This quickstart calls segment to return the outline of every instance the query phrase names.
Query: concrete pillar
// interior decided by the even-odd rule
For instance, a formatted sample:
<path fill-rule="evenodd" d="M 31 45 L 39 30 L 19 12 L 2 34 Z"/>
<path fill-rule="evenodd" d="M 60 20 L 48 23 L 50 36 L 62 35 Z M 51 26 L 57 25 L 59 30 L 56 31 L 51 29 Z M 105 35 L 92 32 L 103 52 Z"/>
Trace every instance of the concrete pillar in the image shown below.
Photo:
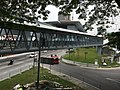
<path fill-rule="evenodd" d="M 96 46 L 96 49 L 99 56 L 101 56 L 102 52 L 102 46 Z"/>

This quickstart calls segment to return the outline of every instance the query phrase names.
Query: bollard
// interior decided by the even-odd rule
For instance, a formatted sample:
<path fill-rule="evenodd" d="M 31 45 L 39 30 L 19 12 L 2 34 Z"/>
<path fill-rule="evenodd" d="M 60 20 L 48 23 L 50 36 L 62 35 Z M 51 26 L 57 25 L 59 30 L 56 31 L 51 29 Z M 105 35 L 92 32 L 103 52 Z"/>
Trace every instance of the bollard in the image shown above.
<path fill-rule="evenodd" d="M 22 69 L 20 67 L 20 75 L 22 73 Z"/>
<path fill-rule="evenodd" d="M 9 79 L 11 79 L 11 73 L 9 71 Z"/>

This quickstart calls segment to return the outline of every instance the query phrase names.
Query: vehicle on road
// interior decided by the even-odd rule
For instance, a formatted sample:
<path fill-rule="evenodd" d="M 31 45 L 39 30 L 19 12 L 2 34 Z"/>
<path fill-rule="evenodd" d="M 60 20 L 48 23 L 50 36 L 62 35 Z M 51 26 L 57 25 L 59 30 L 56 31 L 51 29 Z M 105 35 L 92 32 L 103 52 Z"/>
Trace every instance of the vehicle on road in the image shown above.
<path fill-rule="evenodd" d="M 8 64 L 9 65 L 13 65 L 13 62 L 15 61 L 11 60 L 10 61 Z"/>
<path fill-rule="evenodd" d="M 43 53 L 47 53 L 47 50 L 44 50 Z"/>
<path fill-rule="evenodd" d="M 41 57 L 41 63 L 53 65 L 55 64 L 59 64 L 59 57 L 56 55 L 53 56 L 52 54 L 51 57 Z"/>
<path fill-rule="evenodd" d="M 51 55 L 53 65 L 54 64 L 59 64 L 59 57 L 56 55 L 52 56 L 54 55 Z"/>
<path fill-rule="evenodd" d="M 37 57 L 39 55 L 35 53 L 31 53 L 29 56 L 30 58 Z"/>

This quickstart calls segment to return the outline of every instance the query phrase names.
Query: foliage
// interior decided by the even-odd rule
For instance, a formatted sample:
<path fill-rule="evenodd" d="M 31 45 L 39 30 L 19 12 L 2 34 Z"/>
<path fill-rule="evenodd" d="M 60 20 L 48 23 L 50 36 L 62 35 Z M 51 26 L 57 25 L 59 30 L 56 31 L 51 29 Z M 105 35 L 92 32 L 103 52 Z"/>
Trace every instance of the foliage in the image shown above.
<path fill-rule="evenodd" d="M 100 62 L 100 67 L 105 68 L 111 68 L 120 67 L 120 64 L 119 64 L 115 61 L 114 60 L 112 64 L 110 61 L 111 60 L 106 60 L 106 64 L 108 64 L 106 66 L 102 65 L 102 62 Z"/>
<path fill-rule="evenodd" d="M 79 14 L 79 19 L 83 19 L 87 22 L 83 25 L 87 32 L 87 30 L 92 30 L 93 28 L 93 24 L 95 24 L 101 27 L 106 28 L 110 27 L 109 24 L 114 24 L 114 22 L 110 22 L 109 18 L 114 17 L 118 15 L 119 15 L 119 13 L 117 4 L 119 5 L 120 6 L 119 0 L 1 0 L 0 3 L 0 19 L 1 21 L 14 22 L 24 23 L 25 21 L 33 23 L 33 22 L 35 23 L 39 18 L 43 18 L 41 19 L 46 20 L 50 11 L 45 8 L 49 5 L 53 5 L 57 7 L 59 7 L 60 11 L 59 14 L 62 14 L 67 15 L 71 13 L 74 8 L 76 10 L 76 14 Z M 117 3 L 118 4 L 114 3 L 117 2 Z M 90 7 L 92 6 L 93 8 Z M 105 25 L 106 23 L 106 27 Z"/>
<path fill-rule="evenodd" d="M 119 15 L 119 12 L 118 7 L 114 0 L 68 0 L 69 2 L 66 1 L 66 4 L 65 4 L 59 8 L 61 9 L 60 13 L 66 14 L 71 12 L 74 8 L 76 10 L 76 14 L 79 14 L 79 19 L 84 19 L 85 21 L 84 27 L 87 32 L 87 30 L 91 30 L 95 27 L 92 25 L 97 24 L 95 25 L 99 28 L 98 29 L 102 28 L 100 29 L 102 30 L 98 30 L 98 34 L 101 34 L 107 30 L 104 28 L 108 28 L 111 27 L 112 24 L 114 24 L 113 20 L 110 20 L 111 17 L 112 19 L 118 15 Z M 115 0 L 117 1 L 119 0 Z"/>
<path fill-rule="evenodd" d="M 39 18 L 43 17 L 41 18 L 46 19 L 48 15 L 50 12 L 51 11 L 45 10 L 45 7 L 50 4 L 51 4 L 55 5 L 54 4 L 57 6 L 58 5 L 54 2 L 51 2 L 54 0 L 1 0 L 0 3 L 0 20 L 3 21 L 15 22 L 24 23 L 24 21 L 31 22 L 35 22 Z"/>
<path fill-rule="evenodd" d="M 120 50 L 120 32 L 111 32 L 113 33 L 108 33 L 107 38 L 108 36 L 109 43 L 107 44 L 111 46 L 112 47 L 116 47 L 114 48 L 118 47 L 116 48 Z"/>

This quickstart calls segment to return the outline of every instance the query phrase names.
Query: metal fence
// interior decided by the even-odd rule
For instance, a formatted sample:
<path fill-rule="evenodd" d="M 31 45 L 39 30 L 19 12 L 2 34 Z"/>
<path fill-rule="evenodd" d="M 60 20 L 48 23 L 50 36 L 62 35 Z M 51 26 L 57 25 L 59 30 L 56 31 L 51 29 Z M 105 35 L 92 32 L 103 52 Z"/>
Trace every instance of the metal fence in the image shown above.
<path fill-rule="evenodd" d="M 33 62 L 29 62 L 31 63 L 28 63 L 24 65 L 20 66 L 22 67 L 16 67 L 18 68 L 11 69 L 8 71 L 0 73 L 0 81 L 11 78 L 13 76 L 18 75 L 16 74 L 21 74 L 23 72 L 32 68 L 33 64 Z"/>

